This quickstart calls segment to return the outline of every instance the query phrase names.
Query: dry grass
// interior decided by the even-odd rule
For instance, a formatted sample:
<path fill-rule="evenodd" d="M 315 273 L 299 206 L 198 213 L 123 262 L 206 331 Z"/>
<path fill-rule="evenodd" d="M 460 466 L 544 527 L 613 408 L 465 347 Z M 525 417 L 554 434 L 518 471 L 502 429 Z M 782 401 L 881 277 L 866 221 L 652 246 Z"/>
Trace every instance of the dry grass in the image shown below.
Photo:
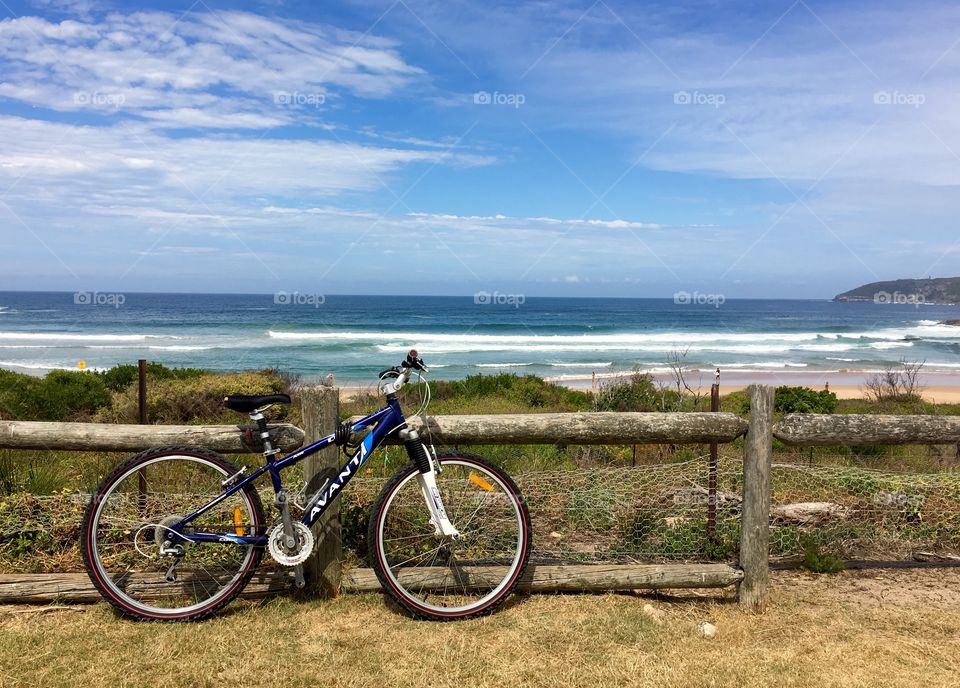
<path fill-rule="evenodd" d="M 230 614 L 206 623 L 190 625 L 139 624 L 118 619 L 105 605 L 55 609 L 40 607 L 0 607 L 0 686 L 246 686 L 279 685 L 389 686 L 766 686 L 956 686 L 960 671 L 960 570 L 870 573 L 847 572 L 833 578 L 779 573 L 772 606 L 764 615 L 750 615 L 725 600 L 663 599 L 652 601 L 665 615 L 659 625 L 643 613 L 645 599 L 630 595 L 523 597 L 492 618 L 461 624 L 414 623 L 388 607 L 379 595 L 348 596 L 331 602 L 278 600 L 236 604 Z M 712 641 L 701 638 L 697 626 L 706 619 L 718 625 L 719 633 Z"/>

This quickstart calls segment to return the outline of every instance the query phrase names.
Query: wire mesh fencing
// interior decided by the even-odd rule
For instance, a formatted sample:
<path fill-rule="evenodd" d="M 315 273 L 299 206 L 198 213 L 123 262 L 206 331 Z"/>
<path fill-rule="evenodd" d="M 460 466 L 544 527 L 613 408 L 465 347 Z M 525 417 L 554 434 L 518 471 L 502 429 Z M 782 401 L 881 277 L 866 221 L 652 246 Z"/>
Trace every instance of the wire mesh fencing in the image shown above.
<path fill-rule="evenodd" d="M 649 448 L 639 457 L 628 447 L 558 447 L 542 446 L 478 447 L 507 468 L 518 484 L 530 509 L 534 534 L 533 557 L 543 563 L 636 562 L 734 562 L 738 559 L 743 476 L 742 449 L 721 445 L 717 466 L 715 519 L 708 524 L 709 486 L 709 456 L 704 449 Z M 953 562 L 960 560 L 960 471 L 916 460 L 916 451 L 876 469 L 856 464 L 877 462 L 874 456 L 859 457 L 828 450 L 807 454 L 794 451 L 775 454 L 771 475 L 770 555 L 773 561 L 819 567 L 826 556 L 841 560 Z M 347 560 L 365 566 L 367 513 L 385 479 L 375 473 L 358 476 L 345 493 L 341 517 Z"/>
<path fill-rule="evenodd" d="M 695 455 L 668 462 L 634 466 L 613 465 L 579 466 L 585 452 L 596 458 L 604 447 L 564 448 L 559 450 L 571 457 L 570 464 L 528 471 L 517 465 L 526 448 L 514 446 L 511 460 L 505 461 L 528 506 L 533 528 L 533 560 L 544 563 L 708 561 L 734 561 L 737 552 L 743 463 L 738 456 L 721 456 L 718 463 L 715 528 L 708 530 L 708 455 Z M 348 560 L 362 566 L 366 563 L 366 527 L 369 511 L 384 479 L 362 474 L 345 490 L 341 511 L 342 532 Z M 542 448 L 537 448 L 534 459 L 542 454 Z"/>
<path fill-rule="evenodd" d="M 715 526 L 708 529 L 709 457 L 705 447 L 682 448 L 650 445 L 637 451 L 628 446 L 497 445 L 474 448 L 513 474 L 530 509 L 534 534 L 534 559 L 543 563 L 638 562 L 737 562 L 742 498 L 742 448 L 721 444 L 717 468 Z M 776 452 L 771 473 L 770 551 L 773 562 L 804 563 L 826 554 L 842 560 L 952 562 L 960 561 L 960 470 L 947 450 L 897 448 L 881 456 L 828 449 Z M 81 569 L 78 546 L 80 520 L 89 494 L 61 490 L 18 492 L 0 497 L 0 570 L 7 572 L 74 571 Z M 342 495 L 341 517 L 345 564 L 365 567 L 368 555 L 367 530 L 372 504 L 390 475 L 408 460 L 402 447 L 388 447 L 371 459 Z M 273 495 L 268 480 L 260 485 L 264 506 L 273 515 Z M 291 470 L 284 480 L 294 492 L 303 483 L 298 470 Z M 259 456 L 232 456 L 238 462 L 257 465 Z"/>
<path fill-rule="evenodd" d="M 771 554 L 774 558 L 809 557 L 824 553 L 843 560 L 944 561 L 960 560 L 960 475 L 954 471 L 928 472 L 881 470 L 849 465 L 809 465 L 775 462 L 771 474 Z"/>

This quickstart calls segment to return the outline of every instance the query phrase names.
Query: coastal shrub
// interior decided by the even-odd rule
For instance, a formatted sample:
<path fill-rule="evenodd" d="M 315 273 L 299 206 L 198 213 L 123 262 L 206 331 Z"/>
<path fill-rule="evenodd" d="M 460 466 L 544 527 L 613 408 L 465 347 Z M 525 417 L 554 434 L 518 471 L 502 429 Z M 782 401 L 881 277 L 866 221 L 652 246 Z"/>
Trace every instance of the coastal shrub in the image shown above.
<path fill-rule="evenodd" d="M 92 415 L 96 410 L 109 405 L 111 401 L 110 395 L 103 382 L 95 373 L 76 371 L 56 370 L 47 374 L 35 388 L 34 397 L 35 410 L 34 417 L 40 420 L 64 420 L 74 418 L 80 415 Z"/>
<path fill-rule="evenodd" d="M 829 414 L 834 413 L 839 405 L 839 401 L 835 393 L 825 390 L 817 391 L 803 386 L 779 386 L 775 389 L 774 408 L 776 412 L 785 413 L 806 413 Z M 749 395 L 743 395 L 740 399 L 740 412 L 747 415 L 750 410 L 750 402 Z"/>
<path fill-rule="evenodd" d="M 803 413 L 830 414 L 836 411 L 838 404 L 838 399 L 835 393 L 825 390 L 818 391 L 805 387 L 780 386 L 775 389 L 775 398 L 774 403 L 775 411 L 783 413 Z"/>
<path fill-rule="evenodd" d="M 181 379 L 171 378 L 154 382 L 147 387 L 148 418 L 151 423 L 236 422 L 240 419 L 239 415 L 224 408 L 222 402 L 224 397 L 231 394 L 243 394 L 260 395 L 279 393 L 284 390 L 284 381 L 268 371 L 218 374 L 209 374 Z M 96 419 L 101 422 L 136 423 L 138 416 L 138 390 L 134 385 L 114 395 L 112 406 L 99 412 Z M 288 407 L 274 407 L 276 418 L 284 418 Z"/>
<path fill-rule="evenodd" d="M 865 380 L 864 387 L 867 397 L 872 400 L 879 403 L 921 403 L 923 388 L 920 377 L 926 361 L 911 361 L 901 358 L 897 365 L 888 365 L 882 372 L 874 374 Z"/>
<path fill-rule="evenodd" d="M 100 376 L 93 372 L 56 370 L 41 378 L 0 370 L 0 416 L 11 419 L 42 421 L 59 421 L 83 419 L 90 416 L 100 409 L 109 405 L 111 401 L 110 395 Z"/>
<path fill-rule="evenodd" d="M 121 364 L 100 373 L 107 388 L 112 391 L 119 392 L 124 390 L 138 380 L 139 373 L 137 365 L 129 364 Z M 148 382 L 170 379 L 186 379 L 199 377 L 208 374 L 206 370 L 194 368 L 170 368 L 160 363 L 154 362 L 147 362 L 147 378 Z"/>
<path fill-rule="evenodd" d="M 660 393 L 649 374 L 635 373 L 625 380 L 618 379 L 602 384 L 594 399 L 594 408 L 599 411 L 653 411 L 658 409 Z"/>
<path fill-rule="evenodd" d="M 548 382 L 535 375 L 520 376 L 510 373 L 501 373 L 494 375 L 479 374 L 468 376 L 464 380 L 432 383 L 434 397 L 438 400 L 445 400 L 459 397 L 466 398 L 501 397 L 530 408 L 565 410 L 580 410 L 590 408 L 591 398 L 589 393 L 568 388 Z"/>
<path fill-rule="evenodd" d="M 19 419 L 30 419 L 31 410 L 29 401 L 33 390 L 39 382 L 39 378 L 34 377 L 6 370 L 0 369 L 0 419 L 14 420 Z"/>

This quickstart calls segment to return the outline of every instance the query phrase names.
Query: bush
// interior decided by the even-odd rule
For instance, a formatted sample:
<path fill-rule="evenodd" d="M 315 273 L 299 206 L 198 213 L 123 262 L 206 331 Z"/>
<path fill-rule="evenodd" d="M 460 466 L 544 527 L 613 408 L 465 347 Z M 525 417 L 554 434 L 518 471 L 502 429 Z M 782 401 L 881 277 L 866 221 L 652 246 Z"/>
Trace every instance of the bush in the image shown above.
<path fill-rule="evenodd" d="M 101 373 L 105 385 L 110 391 L 122 392 L 138 380 L 139 373 L 137 365 L 122 364 Z M 190 368 L 169 368 L 160 363 L 147 362 L 147 376 L 148 382 L 170 379 L 187 379 L 199 377 L 208 373 L 202 369 Z"/>
<path fill-rule="evenodd" d="M 93 372 L 57 370 L 48 373 L 43 379 L 8 371 L 0 371 L 0 414 L 11 419 L 42 421 L 63 421 L 89 417 L 99 409 L 109 406 L 111 398 L 101 376 Z"/>
<path fill-rule="evenodd" d="M 881 372 L 871 376 L 863 383 L 868 398 L 875 402 L 882 403 L 888 402 L 918 404 L 922 402 L 922 395 L 923 387 L 920 381 L 920 377 L 925 361 L 914 362 L 901 358 L 899 364 L 894 366 L 888 366 Z"/>
<path fill-rule="evenodd" d="M 34 389 L 40 382 L 38 378 L 6 370 L 0 369 L 0 418 L 18 420 L 32 420 L 31 415 L 32 411 L 30 399 Z"/>
<path fill-rule="evenodd" d="M 838 404 L 838 400 L 835 393 L 825 390 L 816 391 L 806 387 L 778 386 L 775 391 L 775 411 L 783 413 L 805 413 L 830 414 L 836 411 Z"/>
<path fill-rule="evenodd" d="M 473 399 L 491 397 L 501 397 L 526 407 L 562 410 L 582 410 L 590 408 L 591 397 L 589 393 L 570 389 L 548 382 L 535 375 L 520 376 L 510 373 L 503 373 L 495 375 L 474 374 L 462 380 L 456 381 L 431 383 L 435 400 L 446 400 L 458 398 Z"/>
<path fill-rule="evenodd" d="M 621 379 L 602 385 L 595 398 L 594 403 L 595 409 L 599 411 L 653 411 L 658 409 L 661 393 L 656 387 L 650 375 L 637 373 L 631 376 L 625 382 Z"/>
<path fill-rule="evenodd" d="M 785 413 L 818 413 L 829 414 L 834 413 L 839 405 L 839 401 L 835 393 L 824 390 L 818 391 L 805 387 L 779 386 L 775 390 L 774 408 L 776 412 Z M 740 412 L 747 415 L 750 411 L 750 400 L 748 395 L 743 395 L 740 399 Z"/>
<path fill-rule="evenodd" d="M 231 394 L 243 394 L 260 395 L 279 393 L 285 389 L 283 380 L 267 371 L 226 374 L 204 374 L 198 377 L 172 378 L 152 382 L 147 389 L 148 420 L 152 423 L 185 423 L 193 421 L 216 422 L 237 422 L 239 415 L 222 407 L 223 398 Z M 101 410 L 96 419 L 101 422 L 136 423 L 138 418 L 138 391 L 135 386 L 131 386 L 122 392 L 115 394 L 112 407 Z M 286 407 L 274 407 L 277 416 L 285 416 Z"/>

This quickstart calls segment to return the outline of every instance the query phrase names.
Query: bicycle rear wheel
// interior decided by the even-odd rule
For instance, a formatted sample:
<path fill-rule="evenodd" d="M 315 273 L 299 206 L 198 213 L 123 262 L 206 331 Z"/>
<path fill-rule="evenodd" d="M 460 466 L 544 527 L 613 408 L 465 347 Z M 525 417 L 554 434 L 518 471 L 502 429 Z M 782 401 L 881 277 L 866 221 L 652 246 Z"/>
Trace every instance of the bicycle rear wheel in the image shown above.
<path fill-rule="evenodd" d="M 174 569 L 176 580 L 167 581 L 167 574 L 175 557 L 161 554 L 161 544 L 171 536 L 166 528 L 213 500 L 224 490 L 221 482 L 239 470 L 215 452 L 197 448 L 167 447 L 148 450 L 131 458 L 106 477 L 87 507 L 83 524 L 81 548 L 87 573 L 105 599 L 126 615 L 145 620 L 195 620 L 214 613 L 241 592 L 263 556 L 263 548 L 227 542 L 206 543 L 188 541 L 192 532 L 262 534 L 265 519 L 260 498 L 252 486 L 241 489 L 193 521 L 183 532 L 183 557 Z"/>
<path fill-rule="evenodd" d="M 510 595 L 527 565 L 531 542 L 529 513 L 518 488 L 506 473 L 481 457 L 464 453 L 442 453 L 438 457 L 442 469 L 435 477 L 449 521 L 461 532 L 456 541 L 437 535 L 417 479 L 418 471 L 412 464 L 400 470 L 379 495 L 371 516 L 369 538 L 373 566 L 384 590 L 415 618 L 444 621 L 467 619 L 491 613 Z"/>

